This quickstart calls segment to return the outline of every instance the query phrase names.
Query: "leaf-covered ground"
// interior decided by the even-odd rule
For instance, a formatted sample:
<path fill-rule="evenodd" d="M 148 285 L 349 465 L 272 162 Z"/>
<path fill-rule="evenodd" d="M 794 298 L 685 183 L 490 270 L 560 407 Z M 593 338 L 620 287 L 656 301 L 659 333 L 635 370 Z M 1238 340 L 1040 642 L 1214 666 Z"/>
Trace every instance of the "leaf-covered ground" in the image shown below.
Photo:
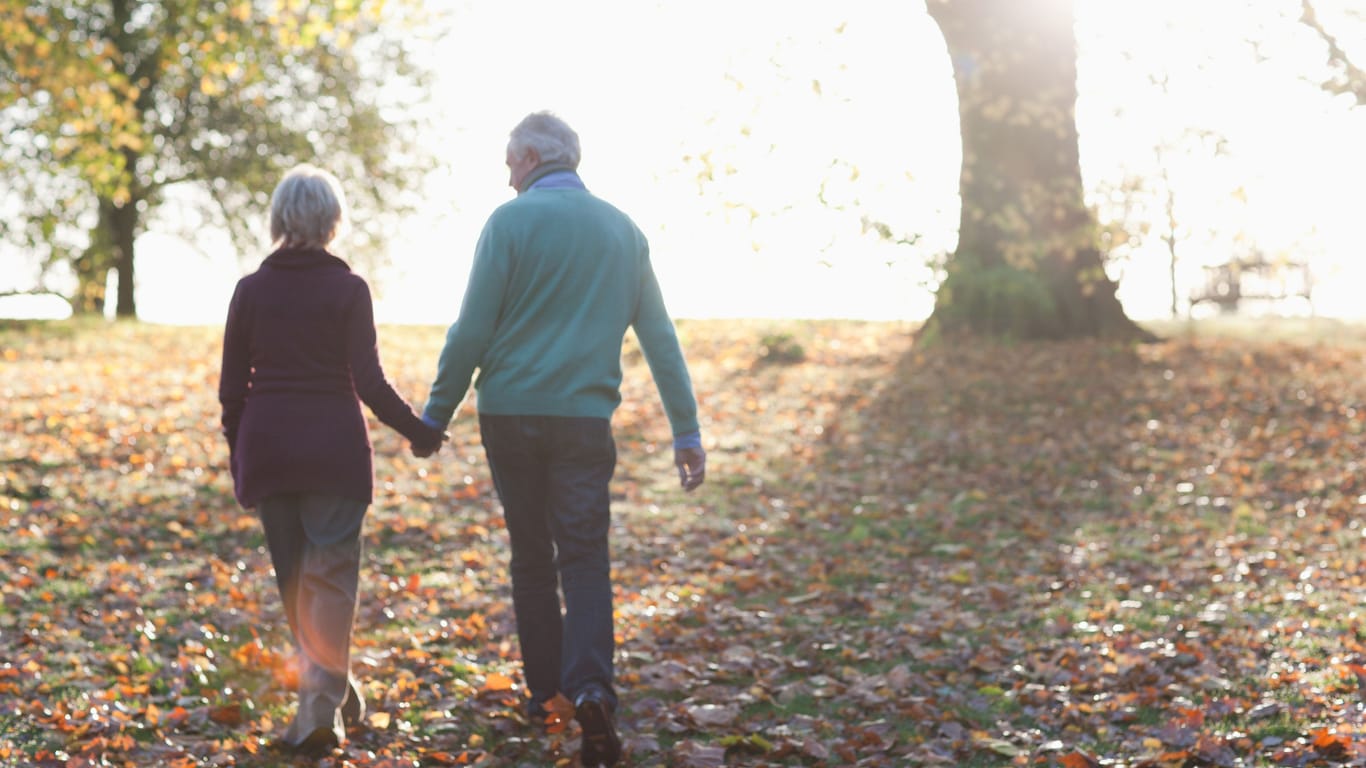
<path fill-rule="evenodd" d="M 1366 764 L 1362 604 L 1366 441 L 1366 347 L 1321 333 L 1311 341 L 1192 336 L 1136 347 L 1087 343 L 913 347 L 910 326 L 896 324 L 684 322 L 680 328 L 701 400 L 710 463 L 708 485 L 687 497 L 676 488 L 662 413 L 639 352 L 627 349 L 626 400 L 615 421 L 620 456 L 613 527 L 623 731 L 634 766 L 899 765 L 1217 766 Z M 0 766 L 271 766 L 289 762 L 268 746 L 290 718 L 290 650 L 257 520 L 233 503 L 216 416 L 218 330 L 59 323 L 0 326 Z M 469 413 L 453 427 L 453 444 L 433 461 L 413 460 L 394 433 L 374 427 L 379 493 L 368 520 L 355 662 L 373 713 L 325 766 L 576 765 L 575 726 L 545 728 L 522 720 L 502 521 Z M 403 392 L 420 401 L 442 339 L 441 328 L 382 328 L 385 368 Z"/>

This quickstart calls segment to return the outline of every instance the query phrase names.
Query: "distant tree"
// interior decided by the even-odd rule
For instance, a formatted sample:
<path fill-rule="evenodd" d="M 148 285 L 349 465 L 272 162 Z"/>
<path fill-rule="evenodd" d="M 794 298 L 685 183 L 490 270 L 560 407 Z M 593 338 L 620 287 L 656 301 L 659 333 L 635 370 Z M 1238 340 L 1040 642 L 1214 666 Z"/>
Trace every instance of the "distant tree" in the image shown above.
<path fill-rule="evenodd" d="M 1180 247 L 1198 230 L 1192 217 L 1186 215 L 1188 203 L 1179 203 L 1183 176 L 1207 173 L 1212 163 L 1227 155 L 1226 140 L 1216 131 L 1188 126 L 1172 134 L 1160 136 L 1151 147 L 1152 164 L 1150 169 L 1138 172 L 1130 171 L 1117 182 L 1102 182 L 1097 190 L 1103 197 L 1104 204 L 1096 207 L 1098 218 L 1101 222 L 1101 245 L 1108 258 L 1114 259 L 1117 253 L 1131 254 L 1155 235 L 1166 250 L 1170 316 L 1174 318 L 1181 316 L 1187 300 L 1181 296 L 1179 275 Z M 1174 174 L 1172 157 L 1182 157 L 1186 167 L 1194 160 L 1200 161 L 1195 170 Z M 1229 190 L 1228 198 L 1246 201 L 1246 189 L 1239 187 Z M 1153 84 L 1166 95 L 1167 89 L 1165 79 L 1152 77 Z"/>
<path fill-rule="evenodd" d="M 1025 338 L 1103 337 L 1140 338 L 1149 335 L 1125 315 L 1097 245 L 1097 222 L 1084 202 L 1075 116 L 1076 90 L 1076 53 L 1072 0 L 928 0 L 927 8 L 943 33 L 952 61 L 958 95 L 963 155 L 959 243 L 948 261 L 927 328 L 938 333 L 964 332 Z"/>
<path fill-rule="evenodd" d="M 392 107 L 413 101 L 425 78 L 397 37 L 416 12 L 417 3 L 346 0 L 321 4 L 289 0 L 29 0 L 0 8 L 0 244 L 32 255 L 47 277 L 57 265 L 68 264 L 78 283 L 70 302 L 77 313 L 102 309 L 108 270 L 118 270 L 117 316 L 135 317 L 135 242 L 170 196 L 197 208 L 195 224 L 227 230 L 240 251 L 259 246 L 268 196 L 282 169 L 305 160 L 327 168 L 343 179 L 355 214 L 357 251 L 376 246 L 426 167 L 413 120 Z"/>
<path fill-rule="evenodd" d="M 1327 62 L 1331 71 L 1330 76 L 1321 84 L 1326 90 L 1333 93 L 1351 95 L 1359 104 L 1366 105 L 1366 71 L 1361 68 L 1339 41 L 1340 35 L 1334 33 L 1322 19 L 1312 0 L 1302 0 L 1301 22 L 1316 32 L 1324 42 L 1327 48 Z M 1344 13 L 1360 24 L 1366 24 L 1366 10 L 1345 11 Z"/>

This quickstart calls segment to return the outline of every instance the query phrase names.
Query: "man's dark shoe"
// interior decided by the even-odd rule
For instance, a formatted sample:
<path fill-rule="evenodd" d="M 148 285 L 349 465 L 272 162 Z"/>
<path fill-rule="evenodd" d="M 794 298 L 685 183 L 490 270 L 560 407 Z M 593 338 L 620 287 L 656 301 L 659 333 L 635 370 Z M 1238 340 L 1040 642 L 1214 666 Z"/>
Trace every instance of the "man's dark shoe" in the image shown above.
<path fill-rule="evenodd" d="M 581 763 L 586 768 L 616 765 L 621 755 L 621 744 L 605 694 L 597 690 L 591 690 L 580 695 L 575 702 L 575 716 L 582 730 Z"/>
<path fill-rule="evenodd" d="M 526 703 L 523 713 L 527 720 L 533 723 L 543 723 L 550 713 L 545 704 L 545 701 L 532 699 Z"/>

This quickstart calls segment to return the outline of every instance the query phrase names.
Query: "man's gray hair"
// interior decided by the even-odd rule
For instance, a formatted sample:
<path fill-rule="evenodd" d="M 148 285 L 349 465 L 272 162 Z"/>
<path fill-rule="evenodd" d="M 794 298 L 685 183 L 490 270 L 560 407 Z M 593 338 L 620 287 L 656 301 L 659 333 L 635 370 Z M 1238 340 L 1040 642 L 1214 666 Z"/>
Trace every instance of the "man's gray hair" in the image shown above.
<path fill-rule="evenodd" d="M 302 164 L 291 169 L 277 185 L 271 197 L 270 230 L 272 242 L 282 247 L 322 248 L 329 244 L 337 234 L 346 215 L 345 197 L 338 179 L 329 172 L 308 164 Z"/>
<path fill-rule="evenodd" d="M 577 169 L 581 156 L 579 137 L 576 132 L 563 120 L 549 111 L 542 111 L 527 115 L 510 133 L 509 149 L 514 155 L 521 156 L 528 149 L 535 150 L 542 163 L 562 164 Z"/>

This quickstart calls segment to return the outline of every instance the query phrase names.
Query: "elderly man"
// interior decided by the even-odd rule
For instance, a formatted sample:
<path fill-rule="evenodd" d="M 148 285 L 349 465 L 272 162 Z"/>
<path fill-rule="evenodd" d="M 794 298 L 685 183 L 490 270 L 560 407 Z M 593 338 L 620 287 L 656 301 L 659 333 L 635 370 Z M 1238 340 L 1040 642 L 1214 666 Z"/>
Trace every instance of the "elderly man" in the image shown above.
<path fill-rule="evenodd" d="M 560 118 L 544 111 L 527 116 L 512 130 L 507 148 L 510 183 L 519 195 L 493 212 L 482 231 L 459 316 L 449 330 L 423 417 L 432 427 L 445 428 L 464 397 L 476 368 L 480 433 L 510 535 L 513 600 L 532 717 L 544 718 L 546 702 L 559 691 L 572 700 L 583 732 L 581 759 L 583 766 L 615 765 L 622 751 L 613 718 L 618 699 L 613 686 L 614 635 L 609 553 L 609 486 L 617 458 L 609 420 L 620 401 L 621 347 L 626 330 L 633 327 L 657 386 L 674 436 L 675 461 L 682 487 L 689 492 L 703 483 L 705 470 L 696 405 L 686 364 L 649 260 L 647 238 L 625 214 L 587 191 L 577 172 L 581 152 L 577 134 Z"/>

